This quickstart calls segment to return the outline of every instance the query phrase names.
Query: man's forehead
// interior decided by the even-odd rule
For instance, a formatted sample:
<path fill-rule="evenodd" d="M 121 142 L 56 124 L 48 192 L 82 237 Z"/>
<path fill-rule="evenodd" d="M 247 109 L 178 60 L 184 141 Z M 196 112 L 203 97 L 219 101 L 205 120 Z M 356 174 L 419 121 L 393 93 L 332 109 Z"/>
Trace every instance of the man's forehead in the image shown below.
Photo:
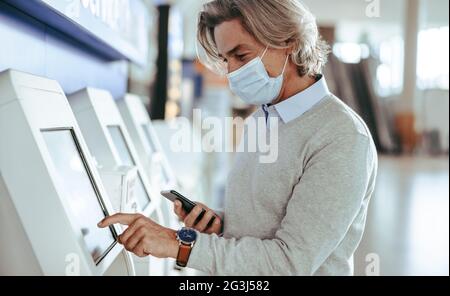
<path fill-rule="evenodd" d="M 228 21 L 230 22 L 225 22 L 219 25 L 215 28 L 214 35 L 219 54 L 225 55 L 234 49 L 240 47 L 239 49 L 247 49 L 251 47 L 252 41 L 251 35 L 245 30 L 239 22 L 233 21 Z"/>

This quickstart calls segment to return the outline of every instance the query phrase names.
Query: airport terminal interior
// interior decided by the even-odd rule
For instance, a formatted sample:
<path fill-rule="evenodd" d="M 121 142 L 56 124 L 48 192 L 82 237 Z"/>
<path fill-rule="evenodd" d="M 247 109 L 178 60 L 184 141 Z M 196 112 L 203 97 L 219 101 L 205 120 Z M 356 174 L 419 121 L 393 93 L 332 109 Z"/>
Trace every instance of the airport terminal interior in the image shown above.
<path fill-rule="evenodd" d="M 98 221 L 114 213 L 139 213 L 166 227 L 178 230 L 182 225 L 173 212 L 173 204 L 159 193 L 164 190 L 174 190 L 217 211 L 224 208 L 227 180 L 243 130 L 225 120 L 219 136 L 229 149 L 216 149 L 203 140 L 210 135 L 198 118 L 245 119 L 256 110 L 231 92 L 226 77 L 217 74 L 204 64 L 197 39 L 197 20 L 205 0 L 0 0 L 0 275 L 76 275 L 183 276 L 202 275 L 200 271 L 178 267 L 173 259 L 159 259 L 151 256 L 140 258 L 123 249 L 116 239 L 124 229 L 116 225 L 103 229 L 97 227 Z M 323 39 L 331 46 L 330 54 L 323 73 L 330 90 L 364 119 L 374 139 L 379 154 L 379 164 L 376 188 L 368 210 L 365 233 L 354 257 L 354 275 L 411 276 L 449 276 L 449 0 L 301 0 L 315 16 Z M 180 130 L 187 144 L 179 146 Z"/>

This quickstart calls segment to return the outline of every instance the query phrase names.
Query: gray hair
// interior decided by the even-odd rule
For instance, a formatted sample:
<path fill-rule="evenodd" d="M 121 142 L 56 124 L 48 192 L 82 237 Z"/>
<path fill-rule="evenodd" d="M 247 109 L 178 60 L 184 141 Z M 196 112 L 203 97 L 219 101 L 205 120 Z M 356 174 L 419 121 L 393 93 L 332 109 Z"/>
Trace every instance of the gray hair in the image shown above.
<path fill-rule="evenodd" d="M 298 69 L 298 74 L 302 77 L 306 75 L 312 76 L 320 74 L 327 61 L 329 47 L 326 42 L 321 39 L 315 18 L 309 10 L 298 0 L 214 0 L 204 5 L 198 21 L 198 41 L 206 53 L 208 61 L 214 63 L 221 63 L 215 41 L 214 32 L 215 27 L 227 21 L 239 19 L 246 30 L 260 43 L 278 49 L 293 48 L 291 59 Z"/>

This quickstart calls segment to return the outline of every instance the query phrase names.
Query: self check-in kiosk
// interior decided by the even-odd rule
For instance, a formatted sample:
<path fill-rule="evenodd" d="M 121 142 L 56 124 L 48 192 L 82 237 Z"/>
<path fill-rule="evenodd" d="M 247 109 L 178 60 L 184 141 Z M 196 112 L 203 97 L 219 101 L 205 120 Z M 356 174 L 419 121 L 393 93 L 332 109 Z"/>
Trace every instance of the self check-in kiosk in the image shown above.
<path fill-rule="evenodd" d="M 161 200 L 160 196 L 149 184 L 147 173 L 142 164 L 126 127 L 122 119 L 118 109 L 110 93 L 104 90 L 87 88 L 69 96 L 69 102 L 80 126 L 89 148 L 96 160 L 98 167 L 111 168 L 122 166 L 137 167 L 137 179 L 135 191 L 135 195 L 141 213 L 151 218 L 161 224 L 165 224 L 163 216 L 160 209 Z M 134 257 L 136 272 L 139 275 L 163 275 L 167 274 L 168 266 L 168 261 L 151 257 L 145 258 Z"/>
<path fill-rule="evenodd" d="M 130 255 L 117 242 L 117 237 L 122 231 L 121 226 L 112 226 L 103 230 L 97 227 L 98 222 L 114 212 L 76 120 L 60 85 L 55 81 L 16 71 L 8 70 L 0 74 L 0 235 L 0 275 L 134 275 L 134 264 Z"/>
<path fill-rule="evenodd" d="M 148 176 L 150 177 L 151 186 L 159 191 L 164 190 L 169 190 L 178 189 L 176 178 L 172 170 L 153 127 L 150 117 L 140 97 L 132 94 L 128 94 L 122 99 L 117 102 L 120 112 L 129 132 L 140 158 L 145 162 Z M 175 215 L 171 211 L 172 205 L 166 200 L 162 198 L 162 208 L 166 219 L 172 227 L 180 227 Z"/>
<path fill-rule="evenodd" d="M 117 104 L 120 112 L 129 131 L 140 157 L 148 163 L 148 170 L 154 183 L 162 189 L 172 189 L 177 186 L 176 178 L 168 162 L 159 140 L 154 130 L 151 120 L 143 102 L 139 96 L 131 94 L 127 94 L 123 99 L 118 101 Z"/>

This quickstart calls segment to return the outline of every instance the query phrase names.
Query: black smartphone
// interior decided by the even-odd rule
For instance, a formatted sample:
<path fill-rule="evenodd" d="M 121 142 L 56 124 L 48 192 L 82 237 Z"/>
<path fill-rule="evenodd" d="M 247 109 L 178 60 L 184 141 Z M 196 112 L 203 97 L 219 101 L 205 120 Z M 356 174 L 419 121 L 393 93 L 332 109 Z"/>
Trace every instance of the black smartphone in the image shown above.
<path fill-rule="evenodd" d="M 178 192 L 174 190 L 170 190 L 168 191 L 161 191 L 161 195 L 174 203 L 177 199 L 181 202 L 183 210 L 188 214 L 194 209 L 197 204 L 189 199 Z M 196 225 L 203 217 L 207 210 L 203 209 L 202 210 L 202 211 L 195 222 Z M 210 227 L 216 218 L 213 216 L 211 220 L 208 224 L 208 227 Z"/>

